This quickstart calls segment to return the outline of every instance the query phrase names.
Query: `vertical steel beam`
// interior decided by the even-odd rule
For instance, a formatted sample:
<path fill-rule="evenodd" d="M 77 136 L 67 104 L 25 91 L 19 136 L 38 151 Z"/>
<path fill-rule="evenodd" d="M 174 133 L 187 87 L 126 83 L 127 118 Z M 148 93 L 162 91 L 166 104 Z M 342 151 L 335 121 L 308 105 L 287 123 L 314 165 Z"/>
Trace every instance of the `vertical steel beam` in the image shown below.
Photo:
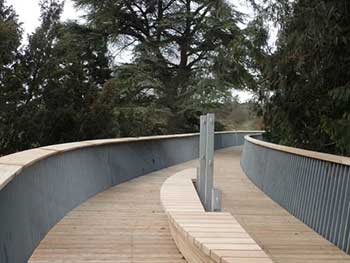
<path fill-rule="evenodd" d="M 208 114 L 200 117 L 200 139 L 199 162 L 199 167 L 197 171 L 197 189 L 202 203 L 206 211 L 220 211 L 221 207 L 221 194 L 219 190 L 213 188 L 213 183 L 214 153 L 214 147 L 215 115 L 213 114 Z"/>
<path fill-rule="evenodd" d="M 213 179 L 214 157 L 214 140 L 215 118 L 214 114 L 207 114 L 207 118 L 206 143 L 206 157 L 205 168 L 206 172 L 205 181 L 205 192 L 206 190 L 205 199 L 205 207 L 207 211 L 211 211 L 212 209 L 212 199 Z"/>
<path fill-rule="evenodd" d="M 219 190 L 220 189 L 214 188 L 212 190 L 212 207 L 211 211 L 214 212 L 221 212 L 221 191 Z"/>
<path fill-rule="evenodd" d="M 200 116 L 200 141 L 199 162 L 199 173 L 198 190 L 201 201 L 204 206 L 205 202 L 205 196 L 206 192 L 205 189 L 205 185 L 206 179 L 205 181 L 206 173 L 205 171 L 206 167 L 206 150 L 207 138 L 206 140 L 207 134 L 207 118 L 205 115 L 201 115 L 203 116 Z"/>

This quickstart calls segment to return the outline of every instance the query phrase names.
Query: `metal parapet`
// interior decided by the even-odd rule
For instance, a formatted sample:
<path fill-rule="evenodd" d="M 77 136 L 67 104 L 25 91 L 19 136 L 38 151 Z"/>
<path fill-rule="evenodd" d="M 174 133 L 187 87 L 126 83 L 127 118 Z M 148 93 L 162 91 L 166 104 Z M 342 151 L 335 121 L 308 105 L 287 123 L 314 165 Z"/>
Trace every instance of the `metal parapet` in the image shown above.
<path fill-rule="evenodd" d="M 350 254 L 350 158 L 303 150 L 269 143 L 247 136 L 245 142 L 241 160 L 241 164 L 242 168 L 251 181 L 271 198 L 318 233 L 347 253 Z"/>
<path fill-rule="evenodd" d="M 0 158 L 0 263 L 23 263 L 27 261 L 36 247 L 51 228 L 71 210 L 96 194 L 110 187 L 154 171 L 193 159 L 198 158 L 199 140 L 198 134 L 188 134 L 184 135 L 176 135 L 89 141 L 49 146 L 18 153 Z M 246 131 L 218 132 L 215 137 L 215 149 L 219 149 L 243 144 L 243 137 L 254 132 Z"/>

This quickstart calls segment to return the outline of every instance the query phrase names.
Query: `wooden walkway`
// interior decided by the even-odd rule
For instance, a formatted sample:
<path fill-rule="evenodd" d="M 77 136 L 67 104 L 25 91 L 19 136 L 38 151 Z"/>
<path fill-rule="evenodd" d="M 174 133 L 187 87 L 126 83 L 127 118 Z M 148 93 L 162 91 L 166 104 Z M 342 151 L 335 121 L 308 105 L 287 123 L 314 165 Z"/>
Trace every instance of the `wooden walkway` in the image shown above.
<path fill-rule="evenodd" d="M 160 200 L 160 187 L 166 178 L 183 169 L 195 166 L 197 162 L 193 161 L 153 173 L 119 185 L 95 196 L 71 212 L 59 223 L 52 229 L 36 250 L 29 262 L 34 263 L 81 263 L 85 262 L 94 263 L 108 263 L 115 262 L 122 263 L 153 262 L 176 263 L 185 261 L 175 245 L 170 235 L 167 218 L 161 207 Z M 223 207 L 225 211 L 231 212 L 244 228 L 275 262 L 294 263 L 341 263 L 350 262 L 350 257 L 328 242 L 276 204 L 251 183 L 242 171 L 239 164 L 240 148 L 230 148 L 216 153 L 215 166 L 216 185 L 223 191 Z"/>

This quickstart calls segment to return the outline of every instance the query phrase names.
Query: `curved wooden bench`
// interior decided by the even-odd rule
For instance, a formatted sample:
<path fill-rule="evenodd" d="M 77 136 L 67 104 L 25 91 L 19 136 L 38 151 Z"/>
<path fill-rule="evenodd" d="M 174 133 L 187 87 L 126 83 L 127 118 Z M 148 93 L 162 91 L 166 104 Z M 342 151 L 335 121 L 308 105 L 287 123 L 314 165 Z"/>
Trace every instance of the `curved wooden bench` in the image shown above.
<path fill-rule="evenodd" d="M 230 213 L 220 212 L 206 212 L 201 203 L 194 186 L 194 182 L 196 173 L 196 169 L 187 169 L 168 178 L 161 187 L 161 201 L 164 209 L 168 216 L 171 233 L 178 248 L 181 252 L 188 262 L 225 263 L 250 263 L 254 262 L 261 263 L 269 263 L 273 262 L 242 227 Z"/>

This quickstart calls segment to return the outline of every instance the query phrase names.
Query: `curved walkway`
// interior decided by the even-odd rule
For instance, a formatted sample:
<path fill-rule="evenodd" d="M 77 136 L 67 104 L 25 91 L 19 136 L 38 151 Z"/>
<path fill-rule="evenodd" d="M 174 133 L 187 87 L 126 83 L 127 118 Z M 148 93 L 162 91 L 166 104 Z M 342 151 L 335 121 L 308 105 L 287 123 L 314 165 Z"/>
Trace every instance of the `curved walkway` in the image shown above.
<path fill-rule="evenodd" d="M 161 207 L 160 200 L 160 187 L 167 177 L 183 169 L 196 166 L 196 162 L 192 161 L 150 174 L 119 185 L 95 196 L 71 212 L 58 224 L 52 229 L 36 250 L 29 262 L 34 263 L 64 263 L 68 262 L 77 263 L 88 262 L 93 263 L 160 262 L 168 263 L 186 262 L 176 247 L 170 235 L 167 218 Z M 215 175 L 216 185 L 222 190 L 224 210 L 232 213 L 239 222 L 245 229 L 275 262 L 293 263 L 313 263 L 317 262 L 340 263 L 350 262 L 350 257 L 313 231 L 271 200 L 249 181 L 242 171 L 239 164 L 240 148 L 236 147 L 218 151 L 215 158 Z"/>

